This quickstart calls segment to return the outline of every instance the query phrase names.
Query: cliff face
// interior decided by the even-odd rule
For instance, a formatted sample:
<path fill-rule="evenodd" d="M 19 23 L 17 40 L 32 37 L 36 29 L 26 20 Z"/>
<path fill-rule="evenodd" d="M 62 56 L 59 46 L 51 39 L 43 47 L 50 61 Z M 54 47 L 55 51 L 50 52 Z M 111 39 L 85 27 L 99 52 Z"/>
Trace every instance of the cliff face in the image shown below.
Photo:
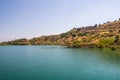
<path fill-rule="evenodd" d="M 56 45 L 65 45 L 71 47 L 82 47 L 80 48 L 89 47 L 95 47 L 104 48 L 108 47 L 113 48 L 119 48 L 120 44 L 120 20 L 116 20 L 118 21 L 103 23 L 105 24 L 98 24 L 100 25 L 95 24 L 94 26 L 89 26 L 77 28 L 73 28 L 73 29 L 65 33 L 59 34 L 59 35 L 43 36 L 37 38 L 29 39 L 31 40 L 24 39 L 20 39 L 12 41 L 6 42 L 1 43 L 1 45 L 49 45 L 47 44 L 51 45 L 55 44 Z"/>

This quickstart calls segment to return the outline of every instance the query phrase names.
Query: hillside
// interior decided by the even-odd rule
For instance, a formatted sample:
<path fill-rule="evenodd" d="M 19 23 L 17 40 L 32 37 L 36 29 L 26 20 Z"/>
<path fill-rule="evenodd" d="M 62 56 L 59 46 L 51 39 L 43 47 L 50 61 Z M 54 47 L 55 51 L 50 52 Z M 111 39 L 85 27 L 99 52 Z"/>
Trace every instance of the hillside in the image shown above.
<path fill-rule="evenodd" d="M 88 48 L 107 48 L 116 49 L 120 49 L 120 20 L 116 20 L 112 22 L 108 22 L 103 24 L 98 24 L 100 25 L 95 24 L 94 26 L 87 26 L 78 28 L 74 28 L 69 31 L 68 32 L 57 35 L 43 36 L 35 38 L 29 40 L 25 38 L 11 41 L 5 42 L 0 43 L 0 45 L 64 45 L 69 47 L 73 47 Z"/>

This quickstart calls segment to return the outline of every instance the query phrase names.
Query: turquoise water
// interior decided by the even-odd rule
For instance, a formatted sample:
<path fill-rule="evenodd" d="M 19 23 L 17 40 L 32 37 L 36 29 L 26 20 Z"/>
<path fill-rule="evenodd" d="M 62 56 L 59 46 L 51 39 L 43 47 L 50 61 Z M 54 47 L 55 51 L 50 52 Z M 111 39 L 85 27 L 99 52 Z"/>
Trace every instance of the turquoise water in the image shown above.
<path fill-rule="evenodd" d="M 115 51 L 96 49 L 82 49 L 70 48 L 59 46 L 1 46 L 0 49 L 0 80 L 120 80 L 120 53 L 119 51 Z"/>

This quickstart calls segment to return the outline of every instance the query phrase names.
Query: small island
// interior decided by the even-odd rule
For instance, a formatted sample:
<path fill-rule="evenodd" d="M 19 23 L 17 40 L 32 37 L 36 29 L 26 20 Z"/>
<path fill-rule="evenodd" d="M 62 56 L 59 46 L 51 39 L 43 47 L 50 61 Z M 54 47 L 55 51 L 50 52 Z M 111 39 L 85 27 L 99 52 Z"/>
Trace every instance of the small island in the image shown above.
<path fill-rule="evenodd" d="M 62 33 L 58 35 L 43 36 L 30 39 L 28 39 L 24 38 L 11 41 L 5 42 L 0 43 L 0 45 L 4 46 L 9 45 L 61 45 L 70 47 L 81 48 L 109 48 L 113 50 L 118 49 L 120 49 L 120 19 L 118 20 L 116 20 L 112 22 L 109 22 L 101 24 L 96 24 L 93 26 L 87 26 L 78 28 L 74 28 L 69 31 L 65 33 Z"/>

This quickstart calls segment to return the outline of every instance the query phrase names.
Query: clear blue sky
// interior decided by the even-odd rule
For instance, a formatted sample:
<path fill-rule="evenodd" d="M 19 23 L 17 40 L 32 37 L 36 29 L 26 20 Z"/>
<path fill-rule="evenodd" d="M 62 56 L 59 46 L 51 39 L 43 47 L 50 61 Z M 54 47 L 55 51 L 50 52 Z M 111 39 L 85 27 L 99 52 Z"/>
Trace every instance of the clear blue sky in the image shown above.
<path fill-rule="evenodd" d="M 74 27 L 78 27 L 90 25 L 93 25 L 97 23 L 103 23 L 108 21 L 112 21 L 116 19 L 120 18 L 120 0 L 0 0 L 0 43 L 1 41 L 5 41 L 12 40 L 22 38 L 29 38 L 36 37 L 44 35 L 58 34 L 64 32 L 65 32 L 73 28 Z"/>

